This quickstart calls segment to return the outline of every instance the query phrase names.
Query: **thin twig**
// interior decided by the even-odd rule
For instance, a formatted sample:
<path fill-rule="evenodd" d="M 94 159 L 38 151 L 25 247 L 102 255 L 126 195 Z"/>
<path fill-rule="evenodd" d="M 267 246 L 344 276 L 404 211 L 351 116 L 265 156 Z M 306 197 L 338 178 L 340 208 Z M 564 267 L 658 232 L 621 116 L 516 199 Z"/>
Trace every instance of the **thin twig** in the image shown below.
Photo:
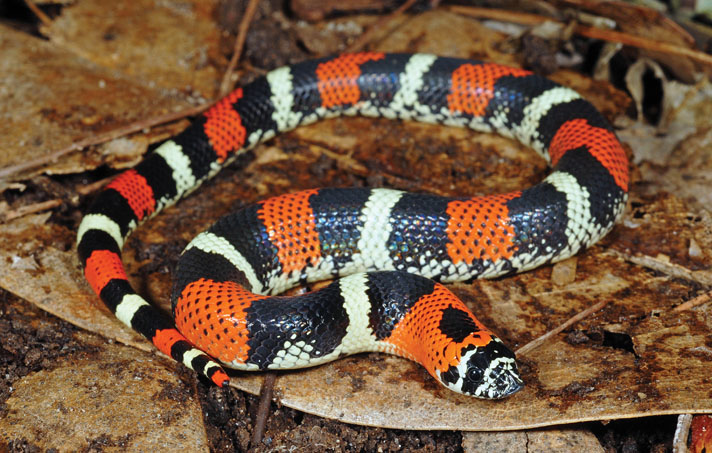
<path fill-rule="evenodd" d="M 0 221 L 4 222 L 8 222 L 27 215 L 33 214 L 58 207 L 65 202 L 73 206 L 78 204 L 78 199 L 70 199 L 56 198 L 54 199 L 23 206 L 13 210 L 9 210 L 4 213 L 0 213 Z M 76 192 L 80 195 L 86 195 L 93 192 L 107 184 L 115 178 L 112 176 L 86 185 L 76 188 Z"/>
<path fill-rule="evenodd" d="M 689 433 L 693 417 L 693 414 L 679 414 L 673 440 L 673 453 L 686 453 L 688 449 L 687 445 Z"/>
<path fill-rule="evenodd" d="M 667 42 L 652 40 L 642 37 L 612 30 L 605 30 L 583 25 L 577 25 L 575 29 L 576 33 L 589 38 L 624 44 L 630 46 L 663 53 L 686 57 L 712 67 L 712 55 L 692 49 L 675 45 Z"/>
<path fill-rule="evenodd" d="M 680 265 L 661 259 L 645 255 L 633 255 L 620 252 L 614 249 L 608 249 L 605 253 L 621 258 L 634 264 L 642 266 L 662 273 L 673 277 L 693 281 L 707 286 L 712 285 L 712 272 L 707 270 L 692 271 Z"/>
<path fill-rule="evenodd" d="M 527 13 L 489 8 L 465 6 L 454 6 L 447 8 L 451 11 L 460 14 L 466 15 L 471 17 L 489 19 L 505 22 L 513 23 L 532 26 L 540 24 L 546 21 L 556 21 L 555 19 L 531 13 Z"/>
<path fill-rule="evenodd" d="M 692 49 L 661 41 L 653 40 L 643 37 L 621 32 L 582 25 L 575 25 L 574 33 L 593 39 L 597 39 L 668 54 L 686 57 L 712 67 L 712 55 Z M 527 25 L 536 25 L 546 21 L 559 22 L 549 17 L 526 13 L 516 13 L 509 11 L 477 7 L 459 6 L 451 6 L 448 10 L 473 17 L 491 19 Z"/>
<path fill-rule="evenodd" d="M 255 419 L 253 425 L 253 429 L 250 444 L 253 449 L 257 447 L 262 441 L 268 416 L 273 394 L 274 386 L 276 379 L 276 373 L 272 372 L 270 373 L 266 373 L 260 390 L 260 398 L 257 411 L 255 415 Z"/>
<path fill-rule="evenodd" d="M 74 151 L 80 150 L 89 146 L 101 144 L 145 129 L 200 113 L 212 105 L 212 102 L 193 107 L 178 112 L 170 113 L 136 121 L 125 126 L 117 128 L 101 134 L 91 136 L 76 142 L 62 149 L 52 152 L 34 160 L 11 166 L 0 169 L 0 179 L 8 178 L 17 173 L 51 163 L 55 161 L 61 157 Z"/>
<path fill-rule="evenodd" d="M 548 332 L 523 346 L 516 351 L 516 355 L 525 354 L 531 350 L 535 349 L 550 338 L 560 333 L 572 325 L 600 310 L 608 304 L 609 300 L 604 300 L 582 311 L 565 322 L 556 328 Z"/>
<path fill-rule="evenodd" d="M 246 8 L 238 29 L 237 36 L 234 45 L 232 56 L 224 75 L 220 87 L 220 97 L 227 95 L 231 91 L 233 84 L 232 79 L 235 68 L 242 54 L 247 33 L 258 6 L 260 0 L 250 0 Z"/>
<path fill-rule="evenodd" d="M 107 184 L 115 178 L 115 176 L 111 176 L 106 178 L 105 178 L 83 186 L 76 188 L 76 192 L 81 195 L 87 195 L 97 190 Z"/>
<path fill-rule="evenodd" d="M 351 45 L 346 48 L 346 52 L 354 52 L 359 51 L 369 43 L 375 33 L 386 28 L 390 22 L 394 20 L 401 15 L 417 2 L 415 0 L 409 0 L 391 13 L 379 19 L 376 23 L 372 25 L 354 41 Z"/>
<path fill-rule="evenodd" d="M 712 291 L 705 293 L 700 295 L 672 309 L 672 312 L 680 312 L 688 310 L 703 304 L 712 300 Z"/>
<path fill-rule="evenodd" d="M 52 20 L 35 4 L 33 0 L 24 0 L 26 5 L 45 26 L 49 26 L 52 24 Z"/>
<path fill-rule="evenodd" d="M 53 199 L 36 203 L 19 207 L 18 209 L 6 211 L 0 220 L 7 222 L 28 215 L 33 214 L 57 207 L 63 203 L 63 199 Z"/>
<path fill-rule="evenodd" d="M 269 71 L 269 70 L 262 68 L 257 67 L 251 64 L 249 61 L 245 60 L 244 62 L 243 60 L 242 67 L 248 72 L 250 72 L 259 75 L 265 75 L 270 72 Z"/>

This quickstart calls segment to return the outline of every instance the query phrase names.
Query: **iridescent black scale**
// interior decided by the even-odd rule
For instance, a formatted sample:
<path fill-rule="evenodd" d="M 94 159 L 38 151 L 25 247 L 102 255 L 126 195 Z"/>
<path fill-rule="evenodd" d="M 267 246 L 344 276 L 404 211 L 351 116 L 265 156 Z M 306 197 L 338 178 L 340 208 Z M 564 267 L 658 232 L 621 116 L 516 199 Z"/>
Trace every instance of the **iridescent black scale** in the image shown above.
<path fill-rule="evenodd" d="M 267 80 L 263 78 L 259 78 L 244 87 L 243 92 L 243 96 L 234 105 L 234 109 L 239 115 L 240 120 L 246 131 L 253 132 L 261 132 L 259 140 L 261 137 L 278 129 L 278 126 L 273 116 L 275 109 L 271 99 L 271 88 Z"/>
<path fill-rule="evenodd" d="M 371 306 L 369 313 L 369 327 L 379 341 L 389 337 L 395 327 L 410 310 L 413 305 L 423 296 L 432 293 L 435 284 L 433 280 L 404 272 L 370 272 L 368 276 L 368 288 L 366 292 Z"/>
<path fill-rule="evenodd" d="M 265 227 L 258 217 L 259 204 L 253 204 L 236 211 L 233 215 L 224 217 L 210 227 L 209 232 L 228 241 L 248 262 L 262 284 L 266 285 L 272 272 L 280 267 L 277 257 L 277 249 L 270 241 Z M 263 288 L 252 288 L 242 270 L 237 269 L 222 255 L 218 253 L 208 253 L 192 248 L 184 252 L 181 263 L 174 272 L 174 281 L 171 299 L 173 308 L 178 301 L 178 297 L 186 285 L 201 278 L 208 278 L 218 281 L 228 281 L 232 279 L 252 291 L 261 291 Z M 228 275 L 223 275 L 229 269 L 233 269 L 232 274 Z"/>
<path fill-rule="evenodd" d="M 509 129 L 513 129 L 521 124 L 525 117 L 525 107 L 531 103 L 531 100 L 551 89 L 557 87 L 557 84 L 550 80 L 533 75 L 522 77 L 504 76 L 498 79 L 494 87 L 494 98 L 487 110 L 487 117 L 491 117 L 496 107 L 497 112 L 503 113 L 506 120 L 504 126 Z"/>
<path fill-rule="evenodd" d="M 468 313 L 453 307 L 447 307 L 442 312 L 439 328 L 442 333 L 456 342 L 461 343 L 466 338 L 479 330 L 477 326 L 471 318 Z"/>
<path fill-rule="evenodd" d="M 609 208 L 620 198 L 621 194 L 614 181 L 609 171 L 595 158 L 591 154 L 585 146 L 569 151 L 561 158 L 557 165 L 557 169 L 568 173 L 575 177 L 580 185 L 585 188 L 591 193 L 596 193 L 601 195 L 590 199 L 590 213 L 595 221 L 595 225 L 608 225 L 615 221 L 616 213 Z"/>
<path fill-rule="evenodd" d="M 250 350 L 248 363 L 256 365 L 261 369 L 265 369 L 276 360 L 280 351 L 288 350 L 290 345 L 314 358 L 322 357 L 332 352 L 340 345 L 349 325 L 349 317 L 344 308 L 344 301 L 337 281 L 317 291 L 294 297 L 284 296 L 277 296 L 252 302 L 251 306 L 246 311 L 247 328 L 251 334 L 248 343 Z"/>
<path fill-rule="evenodd" d="M 406 65 L 410 59 L 410 56 L 406 54 L 393 54 L 391 58 L 372 61 L 368 61 L 360 65 L 361 74 L 357 79 L 357 83 L 361 96 L 361 101 L 368 101 L 378 108 L 385 107 L 389 107 L 395 95 L 401 89 L 401 81 L 399 76 L 405 69 Z"/>
<path fill-rule="evenodd" d="M 410 268 L 420 269 L 419 273 L 437 279 L 439 275 L 434 275 L 430 270 L 430 261 L 443 262 L 449 258 L 445 247 L 448 241 L 448 236 L 446 232 L 448 216 L 446 212 L 448 204 L 452 199 L 428 194 L 406 193 L 400 198 L 391 211 L 390 222 L 392 230 L 387 242 L 387 247 L 395 268 L 399 270 L 406 270 Z"/>
<path fill-rule="evenodd" d="M 358 243 L 361 238 L 361 233 L 364 223 L 362 212 L 365 204 L 371 193 L 371 189 L 331 189 L 327 188 L 320 190 L 309 198 L 309 203 L 314 215 L 315 228 L 318 233 L 322 256 L 333 258 L 334 269 L 332 274 L 336 276 L 342 267 L 352 261 L 352 256 L 359 252 Z"/>
<path fill-rule="evenodd" d="M 515 256 L 530 255 L 534 258 L 553 252 L 557 253 L 565 248 L 568 244 L 568 239 L 566 235 L 567 217 L 567 201 L 565 195 L 549 184 L 542 183 L 523 191 L 520 197 L 514 198 L 506 203 L 509 210 L 510 223 L 514 229 L 517 248 Z M 516 272 L 516 267 L 510 270 Z"/>
<path fill-rule="evenodd" d="M 205 124 L 207 119 L 203 115 L 194 121 L 189 127 L 173 138 L 173 140 L 176 144 L 186 155 L 190 164 L 191 172 L 197 181 L 204 180 L 209 174 L 211 169 L 218 157 L 205 132 Z M 166 175 L 172 175 L 171 171 Z"/>
<path fill-rule="evenodd" d="M 227 258 L 217 253 L 208 253 L 202 250 L 196 248 L 192 248 L 185 251 L 180 259 L 182 263 L 175 271 L 173 277 L 173 285 L 171 301 L 172 303 L 172 310 L 175 311 L 175 307 L 178 300 L 177 294 L 180 294 L 186 286 L 193 282 L 201 279 L 208 280 L 215 282 L 227 282 L 232 281 L 237 283 L 248 289 L 257 290 L 252 288 L 243 271 L 235 267 Z"/>

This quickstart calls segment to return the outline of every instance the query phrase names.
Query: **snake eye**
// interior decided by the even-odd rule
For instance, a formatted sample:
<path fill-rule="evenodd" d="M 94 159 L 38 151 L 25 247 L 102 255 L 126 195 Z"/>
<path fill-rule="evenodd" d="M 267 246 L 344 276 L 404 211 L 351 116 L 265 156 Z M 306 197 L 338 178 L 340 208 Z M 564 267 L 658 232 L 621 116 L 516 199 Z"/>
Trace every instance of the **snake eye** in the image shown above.
<path fill-rule="evenodd" d="M 473 383 L 478 383 L 482 381 L 483 377 L 483 370 L 477 367 L 469 367 L 466 373 L 467 380 Z"/>

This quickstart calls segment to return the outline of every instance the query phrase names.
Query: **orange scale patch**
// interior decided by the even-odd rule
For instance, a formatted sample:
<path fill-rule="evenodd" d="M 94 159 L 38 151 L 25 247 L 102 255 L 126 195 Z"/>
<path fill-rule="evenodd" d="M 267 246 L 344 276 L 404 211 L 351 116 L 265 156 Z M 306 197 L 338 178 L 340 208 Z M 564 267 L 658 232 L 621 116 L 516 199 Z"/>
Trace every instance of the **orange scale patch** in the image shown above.
<path fill-rule="evenodd" d="M 322 100 L 322 107 L 327 108 L 344 105 L 352 105 L 358 102 L 361 95 L 357 80 L 361 73 L 360 65 L 369 61 L 376 61 L 385 58 L 384 53 L 363 52 L 362 53 L 344 54 L 318 65 L 316 70 L 316 74 L 318 78 L 317 86 Z"/>
<path fill-rule="evenodd" d="M 171 356 L 171 349 L 174 344 L 180 341 L 188 341 L 178 330 L 174 329 L 163 329 L 161 330 L 157 330 L 152 340 L 153 344 L 162 352 L 167 355 Z"/>
<path fill-rule="evenodd" d="M 421 297 L 396 327 L 385 341 L 396 346 L 396 353 L 416 361 L 424 366 L 432 376 L 437 378 L 435 371 L 445 372 L 452 366 L 458 365 L 462 357 L 461 352 L 463 348 L 471 345 L 479 347 L 485 346 L 490 343 L 493 334 L 470 312 L 461 300 L 441 284 L 436 284 L 434 290 L 431 294 Z M 462 311 L 474 322 L 478 331 L 471 334 L 459 343 L 443 334 L 439 327 L 442 319 L 442 311 L 449 307 Z"/>
<path fill-rule="evenodd" d="M 466 63 L 462 65 L 452 72 L 451 91 L 447 98 L 450 112 L 459 112 L 477 116 L 483 116 L 489 103 L 494 97 L 494 86 L 497 80 L 504 76 L 529 76 L 531 72 L 521 69 L 508 67 L 493 63 L 473 64 Z"/>
<path fill-rule="evenodd" d="M 210 378 L 217 386 L 222 388 L 229 383 L 230 377 L 221 369 L 217 369 L 211 374 Z"/>
<path fill-rule="evenodd" d="M 110 280 L 115 279 L 128 280 L 121 260 L 120 255 L 108 250 L 94 250 L 87 260 L 84 271 L 85 277 L 96 294 L 99 295 L 101 291 Z"/>
<path fill-rule="evenodd" d="M 585 146 L 594 157 L 610 172 L 618 186 L 624 191 L 628 190 L 629 177 L 628 160 L 624 150 L 614 133 L 604 129 L 591 126 L 585 119 L 575 119 L 566 122 L 558 129 L 549 146 L 549 155 L 554 166 L 567 151 Z"/>
<path fill-rule="evenodd" d="M 239 114 L 232 105 L 244 96 L 242 88 L 238 88 L 217 103 L 204 114 L 206 121 L 204 125 L 204 131 L 219 160 L 217 161 L 222 162 L 227 158 L 229 154 L 242 148 L 245 143 L 247 135 L 246 129 L 243 125 Z"/>
<path fill-rule="evenodd" d="M 135 169 L 130 169 L 121 174 L 106 186 L 120 193 L 127 201 L 130 207 L 139 221 L 143 219 L 154 212 L 156 203 L 153 190 L 144 177 L 137 173 Z"/>
<path fill-rule="evenodd" d="M 446 230 L 449 240 L 446 248 L 449 258 L 456 264 L 464 261 L 468 265 L 477 260 L 490 260 L 494 262 L 506 258 L 511 258 L 517 249 L 513 242 L 515 235 L 514 229 L 509 222 L 509 213 L 506 204 L 509 200 L 521 196 L 521 192 L 513 192 L 508 194 L 496 195 L 449 202 L 446 212 L 449 216 L 448 225 Z"/>
<path fill-rule="evenodd" d="M 254 294 L 235 282 L 218 282 L 208 279 L 200 279 L 184 287 L 176 305 L 174 314 L 177 329 L 184 335 L 189 342 L 210 355 L 224 362 L 246 362 L 249 352 L 249 334 L 246 318 L 246 311 L 253 302 L 269 297 Z"/>
<path fill-rule="evenodd" d="M 284 274 L 288 274 L 294 271 L 300 272 L 309 265 L 315 266 L 321 261 L 321 248 L 313 211 L 309 203 L 309 198 L 317 193 L 319 189 L 313 189 L 271 198 L 262 202 L 257 216 L 262 222 L 266 229 L 271 242 L 278 250 L 278 258 Z"/>

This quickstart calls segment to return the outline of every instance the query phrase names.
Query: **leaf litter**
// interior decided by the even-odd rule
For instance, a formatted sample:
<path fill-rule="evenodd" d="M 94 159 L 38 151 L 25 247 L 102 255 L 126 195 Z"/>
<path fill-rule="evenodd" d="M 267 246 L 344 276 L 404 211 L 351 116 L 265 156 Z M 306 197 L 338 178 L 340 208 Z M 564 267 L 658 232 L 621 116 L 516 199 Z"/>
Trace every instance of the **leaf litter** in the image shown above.
<path fill-rule="evenodd" d="M 645 154 L 646 135 L 625 139 L 627 131 L 642 126 L 633 122 L 621 133 L 639 162 L 627 217 L 606 239 L 573 260 L 573 270 L 547 267 L 511 278 L 456 285 L 452 287 L 511 347 L 521 347 L 600 301 L 607 301 L 604 307 L 519 357 L 528 388 L 505 402 L 487 402 L 462 397 L 440 388 L 421 368 L 402 359 L 374 354 L 349 358 L 315 369 L 279 374 L 274 388 L 280 404 L 318 415 L 357 424 L 415 430 L 515 430 L 595 420 L 712 411 L 708 366 L 710 359 L 710 304 L 677 313 L 675 307 L 708 291 L 710 216 L 703 211 L 705 190 L 669 190 L 684 187 L 684 178 L 703 181 L 708 164 L 704 146 L 709 124 L 693 124 L 658 157 Z M 383 120 L 341 119 L 305 127 L 262 146 L 207 185 L 194 196 L 142 227 L 130 240 L 124 256 L 134 286 L 166 308 L 171 269 L 183 245 L 222 214 L 262 197 L 315 186 L 374 185 L 461 195 L 507 190 L 536 182 L 546 171 L 544 165 L 521 146 L 502 138 L 427 125 L 399 124 Z M 49 127 L 35 142 L 36 157 L 26 155 L 29 134 L 11 142 L 0 170 L 34 159 L 86 136 L 127 123 L 123 118 L 139 118 L 189 106 L 197 90 L 210 98 L 218 74 L 209 63 L 205 79 L 191 75 L 191 89 L 148 63 L 126 70 L 130 58 L 107 63 L 103 47 L 80 49 L 85 28 L 96 34 L 106 22 L 81 22 L 90 3 L 66 8 L 48 31 L 49 43 L 4 28 L 1 35 L 17 49 L 38 49 L 59 61 L 78 61 L 75 73 L 107 81 L 96 108 L 82 110 L 92 103 L 84 97 L 74 98 L 71 90 L 85 88 L 81 78 L 73 83 L 53 72 L 54 81 L 68 87 L 61 114 L 45 100 L 30 97 L 25 118 L 40 114 L 72 133 L 62 143 L 58 127 Z M 0 257 L 7 265 L 0 286 L 71 323 L 124 344 L 152 352 L 150 345 L 110 316 L 84 283 L 72 244 L 80 212 L 75 208 L 48 218 L 46 213 L 26 215 L 0 225 Z M 392 51 L 424 51 L 517 64 L 517 55 L 506 51 L 509 37 L 482 26 L 479 21 L 441 10 L 394 18 L 381 36 L 373 35 L 370 49 Z M 627 96 L 604 82 L 594 82 L 571 71 L 561 70 L 552 77 L 580 91 L 612 119 L 623 117 Z M 262 375 L 238 373 L 232 384 L 252 394 L 259 393 Z M 310 24 L 299 23 L 300 35 L 314 39 L 318 29 L 342 29 L 348 17 L 317 23 L 314 33 L 303 32 Z M 682 115 L 709 99 L 702 89 L 693 96 L 683 96 L 676 113 Z M 76 152 L 74 172 L 96 167 L 104 160 Z M 127 30 L 119 30 L 108 44 L 131 47 L 123 39 Z M 13 173 L 6 187 L 27 181 L 28 173 Z M 186 7 L 188 12 L 207 20 L 202 8 Z M 39 167 L 47 173 L 67 159 Z M 214 49 L 217 40 L 194 44 Z M 176 54 L 195 55 L 192 51 L 180 48 Z M 29 81 L 25 94 L 40 82 Z M 667 122 L 670 130 L 677 124 L 674 117 Z M 170 128 L 160 133 L 161 140 L 171 133 Z M 148 21 L 135 27 L 156 27 Z M 366 15 L 358 23 L 373 23 Z M 11 202 L 22 205 L 20 195 Z"/>

